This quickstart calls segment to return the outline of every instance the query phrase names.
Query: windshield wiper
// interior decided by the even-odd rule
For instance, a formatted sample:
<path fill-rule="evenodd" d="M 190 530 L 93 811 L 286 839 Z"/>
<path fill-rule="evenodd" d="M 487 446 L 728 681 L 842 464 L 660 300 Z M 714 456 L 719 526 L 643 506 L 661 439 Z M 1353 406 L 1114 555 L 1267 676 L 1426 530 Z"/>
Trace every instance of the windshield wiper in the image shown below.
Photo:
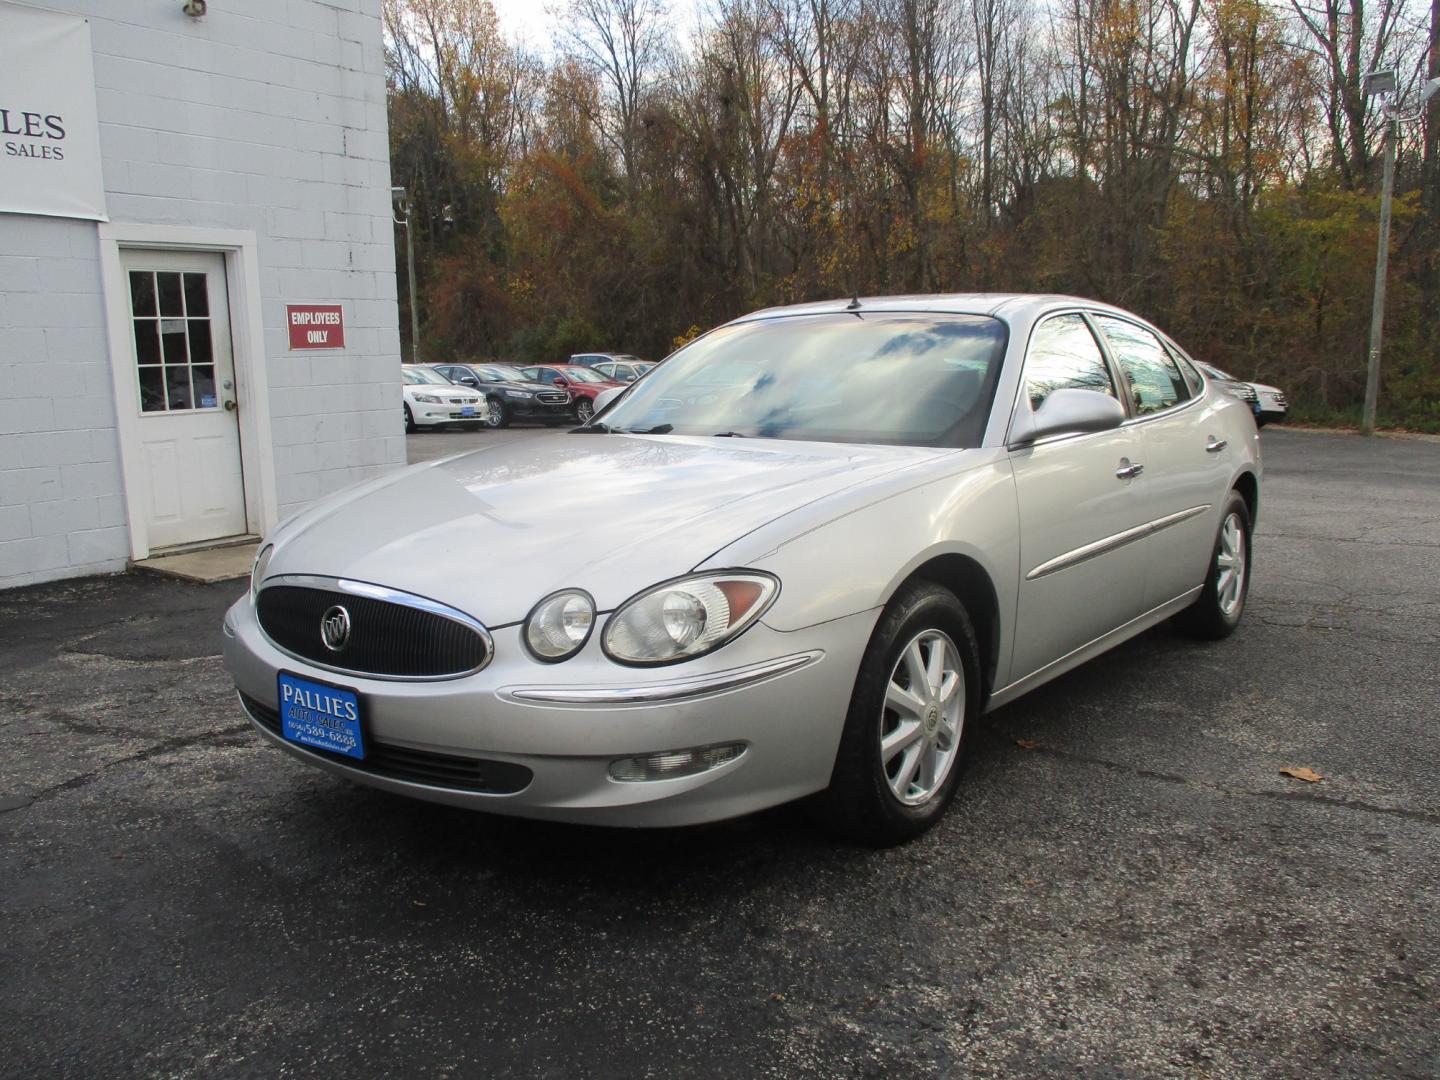
<path fill-rule="evenodd" d="M 627 434 L 634 434 L 657 435 L 670 433 L 673 429 L 673 424 L 667 423 L 662 423 L 646 429 L 616 429 L 618 433 Z"/>
<path fill-rule="evenodd" d="M 748 437 L 743 433 L 736 431 L 725 431 L 721 432 L 715 433 L 710 437 L 723 437 L 744 438 Z"/>
<path fill-rule="evenodd" d="M 602 422 L 592 422 L 592 423 L 571 429 L 568 433 L 573 434 L 609 434 L 614 430 Z"/>

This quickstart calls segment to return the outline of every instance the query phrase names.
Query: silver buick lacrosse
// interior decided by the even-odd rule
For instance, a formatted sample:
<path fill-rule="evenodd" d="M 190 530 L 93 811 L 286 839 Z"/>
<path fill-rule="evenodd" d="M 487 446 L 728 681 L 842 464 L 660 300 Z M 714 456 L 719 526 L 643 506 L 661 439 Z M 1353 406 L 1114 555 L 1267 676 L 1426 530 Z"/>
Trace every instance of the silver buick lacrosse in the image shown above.
<path fill-rule="evenodd" d="M 225 656 L 243 707 L 262 736 L 304 762 L 390 792 L 503 814 L 624 826 L 672 826 L 725 819 L 798 798 L 840 834 L 874 845 L 902 841 L 934 824 L 958 789 L 966 733 L 979 716 L 1167 618 L 1202 639 L 1229 635 L 1245 609 L 1261 468 L 1255 420 L 1243 403 L 1209 382 L 1182 348 L 1145 321 L 1113 306 L 1062 296 L 960 295 L 858 299 L 759 311 L 704 334 L 630 385 L 607 392 L 592 420 L 564 437 L 511 441 L 397 472 L 326 499 L 280 525 L 260 548 L 248 593 L 224 617 Z"/>

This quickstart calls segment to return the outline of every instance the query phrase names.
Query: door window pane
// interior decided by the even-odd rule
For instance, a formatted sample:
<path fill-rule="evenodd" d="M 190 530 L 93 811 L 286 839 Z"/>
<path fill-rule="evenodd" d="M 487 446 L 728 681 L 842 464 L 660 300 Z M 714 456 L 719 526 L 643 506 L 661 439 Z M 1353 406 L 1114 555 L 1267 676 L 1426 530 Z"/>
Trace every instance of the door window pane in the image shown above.
<path fill-rule="evenodd" d="M 154 316 L 156 312 L 156 303 L 154 279 L 153 273 L 148 271 L 131 271 L 129 275 L 132 295 L 132 311 L 137 316 Z"/>
<path fill-rule="evenodd" d="M 185 313 L 191 317 L 204 317 L 209 315 L 208 302 L 208 293 L 206 285 L 206 275 L 202 273 L 185 273 L 184 280 Z"/>
<path fill-rule="evenodd" d="M 184 364 L 188 362 L 188 354 L 186 346 L 186 324 L 184 319 L 162 319 L 159 324 L 164 355 L 164 362 L 168 365 Z"/>
<path fill-rule="evenodd" d="M 135 319 L 134 324 L 134 333 L 137 363 L 141 365 L 160 364 L 161 358 L 156 319 Z"/>
<path fill-rule="evenodd" d="M 166 406 L 163 369 L 158 367 L 139 368 L 139 380 L 142 410 L 146 412 L 164 411 Z"/>
<path fill-rule="evenodd" d="M 180 317 L 184 315 L 184 310 L 181 286 L 181 274 L 172 272 L 157 272 L 156 276 L 161 315 Z"/>
<path fill-rule="evenodd" d="M 203 366 L 195 365 L 191 369 L 195 408 L 212 408 L 217 406 L 215 387 L 214 370 L 213 366 Z"/>
<path fill-rule="evenodd" d="M 1096 318 L 1129 385 L 1134 401 L 1137 414 L 1144 415 L 1164 410 L 1190 398 L 1191 393 L 1178 367 L 1154 334 L 1135 324 L 1109 316 L 1101 315 Z"/>
<path fill-rule="evenodd" d="M 167 391 L 167 405 L 170 410 L 188 409 L 192 407 L 190 389 L 189 368 L 183 367 L 165 368 Z"/>
<path fill-rule="evenodd" d="M 190 354 L 191 363 L 198 365 L 209 364 L 213 362 L 213 353 L 210 322 L 208 319 L 189 319 L 188 323 Z"/>
<path fill-rule="evenodd" d="M 1115 387 L 1102 353 L 1083 317 L 1077 313 L 1055 316 L 1040 324 L 1032 336 L 1026 366 L 1026 391 L 1033 409 L 1038 409 L 1048 395 L 1056 389 L 1086 389 L 1117 397 Z"/>

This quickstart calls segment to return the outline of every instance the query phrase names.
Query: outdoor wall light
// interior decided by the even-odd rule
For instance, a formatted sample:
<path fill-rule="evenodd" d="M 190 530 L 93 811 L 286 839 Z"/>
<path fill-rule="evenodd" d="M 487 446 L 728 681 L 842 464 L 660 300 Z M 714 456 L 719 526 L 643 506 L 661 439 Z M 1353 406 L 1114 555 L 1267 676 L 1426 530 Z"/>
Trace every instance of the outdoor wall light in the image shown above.
<path fill-rule="evenodd" d="M 207 0 L 186 0 L 182 9 L 185 14 L 193 18 L 198 18 L 204 16 L 207 12 Z"/>

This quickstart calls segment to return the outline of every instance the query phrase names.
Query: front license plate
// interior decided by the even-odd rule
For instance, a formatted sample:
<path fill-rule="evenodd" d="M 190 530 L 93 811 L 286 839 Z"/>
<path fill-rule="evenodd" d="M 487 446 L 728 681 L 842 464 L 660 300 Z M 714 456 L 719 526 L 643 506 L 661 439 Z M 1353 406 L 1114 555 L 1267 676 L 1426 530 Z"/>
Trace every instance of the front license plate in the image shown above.
<path fill-rule="evenodd" d="M 461 416 L 466 417 L 472 417 L 476 415 L 476 411 L 474 407 L 468 406 L 461 407 Z"/>
<path fill-rule="evenodd" d="M 278 699 L 284 739 L 298 744 L 362 760 L 365 755 L 358 695 L 351 690 L 302 678 L 286 671 L 278 674 Z"/>

